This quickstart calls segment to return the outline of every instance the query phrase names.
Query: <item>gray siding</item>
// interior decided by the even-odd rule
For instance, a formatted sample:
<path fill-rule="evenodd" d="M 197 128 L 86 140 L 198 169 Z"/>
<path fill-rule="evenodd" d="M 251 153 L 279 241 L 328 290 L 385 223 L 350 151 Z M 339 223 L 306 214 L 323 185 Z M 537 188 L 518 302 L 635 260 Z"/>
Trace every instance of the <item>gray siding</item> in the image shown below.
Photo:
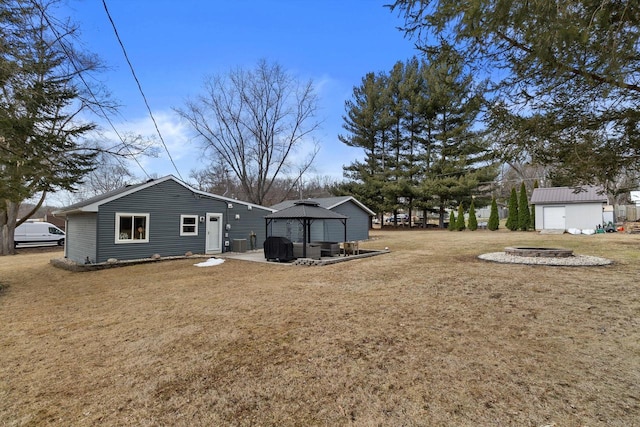
<path fill-rule="evenodd" d="M 195 253 L 204 253 L 206 240 L 205 223 L 198 223 L 198 236 L 180 236 L 180 215 L 195 215 L 204 217 L 208 213 L 219 213 L 223 215 L 223 224 L 230 224 L 230 230 L 223 229 L 223 243 L 235 239 L 248 239 L 252 230 L 257 234 L 256 244 L 261 249 L 265 238 L 264 227 L 264 216 L 271 211 L 254 207 L 250 211 L 247 205 L 236 203 L 229 209 L 227 201 L 195 194 L 176 182 L 169 180 L 101 205 L 98 214 L 97 256 L 96 262 L 103 262 L 110 258 L 114 258 L 122 260 L 129 259 L 145 258 L 157 253 L 163 256 L 174 256 L 183 255 L 188 251 Z M 115 243 L 115 221 L 116 213 L 128 213 L 149 214 L 149 230 L 147 243 Z M 234 219 L 237 213 L 240 219 Z"/>
<path fill-rule="evenodd" d="M 369 215 L 357 205 L 350 200 L 333 208 L 332 211 L 347 216 L 347 241 L 356 240 L 367 240 L 369 237 Z M 345 241 L 345 231 L 343 221 L 332 219 L 330 220 L 314 220 L 311 226 L 311 241 L 330 241 L 341 242 Z M 297 220 L 277 219 L 272 221 L 269 230 L 269 234 L 273 236 L 280 236 L 285 237 L 294 242 L 301 242 L 303 239 L 303 232 L 301 223 Z"/>
<path fill-rule="evenodd" d="M 67 258 L 78 263 L 84 263 L 88 257 L 90 262 L 96 263 L 96 248 L 97 214 L 78 214 L 76 215 L 69 215 L 67 219 L 65 242 L 65 253 Z"/>
<path fill-rule="evenodd" d="M 369 240 L 369 215 L 352 201 L 348 201 L 335 207 L 332 211 L 342 214 L 348 217 L 347 224 L 347 241 L 358 240 Z M 339 221 L 331 221 L 328 225 L 328 241 L 344 241 L 344 231 L 343 224 Z"/>

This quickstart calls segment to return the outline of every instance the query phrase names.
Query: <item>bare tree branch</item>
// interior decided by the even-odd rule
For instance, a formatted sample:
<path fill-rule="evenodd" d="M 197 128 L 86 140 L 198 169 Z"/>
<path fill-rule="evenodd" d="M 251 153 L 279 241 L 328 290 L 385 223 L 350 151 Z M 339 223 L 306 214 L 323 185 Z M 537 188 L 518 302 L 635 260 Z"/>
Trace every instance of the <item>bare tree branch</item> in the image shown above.
<path fill-rule="evenodd" d="M 206 80 L 204 86 L 205 93 L 194 100 L 188 101 L 183 109 L 176 109 L 179 115 L 190 123 L 199 139 L 203 142 L 205 150 L 211 150 L 215 155 L 237 179 L 249 201 L 262 205 L 278 178 L 290 172 L 292 155 L 306 144 L 313 143 L 313 134 L 320 124 L 315 120 L 317 101 L 312 82 L 300 83 L 277 64 L 270 64 L 262 59 L 253 70 L 236 69 L 223 76 L 214 76 Z M 314 152 L 297 167 L 298 171 L 306 171 L 312 165 L 318 145 L 314 144 Z"/>

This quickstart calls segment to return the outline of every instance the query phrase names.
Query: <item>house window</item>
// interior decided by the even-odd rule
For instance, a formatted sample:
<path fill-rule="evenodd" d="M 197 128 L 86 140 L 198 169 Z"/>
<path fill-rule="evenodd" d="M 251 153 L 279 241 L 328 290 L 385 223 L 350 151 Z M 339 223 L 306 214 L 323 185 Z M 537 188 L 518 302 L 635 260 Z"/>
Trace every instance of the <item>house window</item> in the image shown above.
<path fill-rule="evenodd" d="M 180 236 L 198 236 L 198 215 L 180 215 Z"/>
<path fill-rule="evenodd" d="M 149 229 L 149 214 L 116 213 L 115 234 L 115 243 L 144 243 L 149 241 L 148 235 Z"/>

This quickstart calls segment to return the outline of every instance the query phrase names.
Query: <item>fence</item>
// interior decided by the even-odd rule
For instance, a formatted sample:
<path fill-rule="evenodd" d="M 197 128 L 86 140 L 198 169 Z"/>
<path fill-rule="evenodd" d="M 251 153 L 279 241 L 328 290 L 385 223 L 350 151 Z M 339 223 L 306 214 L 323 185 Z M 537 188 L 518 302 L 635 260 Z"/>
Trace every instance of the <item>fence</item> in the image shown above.
<path fill-rule="evenodd" d="M 634 205 L 618 205 L 615 210 L 616 214 L 616 222 L 635 221 L 640 219 L 640 206 Z"/>

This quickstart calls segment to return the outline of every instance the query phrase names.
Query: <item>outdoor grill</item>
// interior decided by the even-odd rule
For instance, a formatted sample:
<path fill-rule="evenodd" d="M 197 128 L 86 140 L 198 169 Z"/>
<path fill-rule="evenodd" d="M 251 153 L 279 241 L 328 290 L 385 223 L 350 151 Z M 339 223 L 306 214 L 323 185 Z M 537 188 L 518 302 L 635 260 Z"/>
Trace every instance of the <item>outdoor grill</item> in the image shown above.
<path fill-rule="evenodd" d="M 264 250 L 265 258 L 270 261 L 275 260 L 282 262 L 287 262 L 295 259 L 293 253 L 293 243 L 288 239 L 284 237 L 271 236 L 266 239 L 264 243 Z"/>

